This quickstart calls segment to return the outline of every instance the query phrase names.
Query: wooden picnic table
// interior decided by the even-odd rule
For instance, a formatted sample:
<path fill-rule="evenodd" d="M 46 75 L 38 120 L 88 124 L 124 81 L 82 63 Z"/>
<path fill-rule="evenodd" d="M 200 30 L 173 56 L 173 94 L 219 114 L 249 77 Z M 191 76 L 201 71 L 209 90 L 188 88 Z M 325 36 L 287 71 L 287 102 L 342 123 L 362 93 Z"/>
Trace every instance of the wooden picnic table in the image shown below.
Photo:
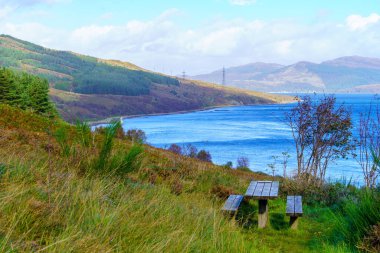
<path fill-rule="evenodd" d="M 259 206 L 258 219 L 258 227 L 261 228 L 267 227 L 266 226 L 268 219 L 268 200 L 278 198 L 279 185 L 279 181 L 251 181 L 251 182 L 246 192 L 245 197 L 248 198 L 257 199 L 258 201 Z"/>

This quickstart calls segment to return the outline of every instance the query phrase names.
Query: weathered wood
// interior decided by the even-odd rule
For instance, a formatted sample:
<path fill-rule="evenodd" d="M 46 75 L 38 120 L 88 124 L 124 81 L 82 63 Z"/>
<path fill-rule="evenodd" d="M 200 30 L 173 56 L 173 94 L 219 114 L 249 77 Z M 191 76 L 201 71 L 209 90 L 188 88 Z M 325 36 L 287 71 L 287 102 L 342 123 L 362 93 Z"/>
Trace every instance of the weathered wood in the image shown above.
<path fill-rule="evenodd" d="M 279 183 L 278 181 L 274 181 L 273 180 L 271 189 L 270 193 L 270 197 L 273 198 L 277 198 L 278 196 L 279 187 Z"/>
<path fill-rule="evenodd" d="M 256 188 L 257 184 L 257 181 L 251 181 L 251 182 L 245 194 L 245 196 L 250 197 L 252 197 Z"/>
<path fill-rule="evenodd" d="M 303 212 L 302 207 L 302 196 L 287 196 L 286 214 L 289 216 L 302 216 Z"/>
<path fill-rule="evenodd" d="M 294 202 L 295 200 L 294 207 L 294 215 L 297 216 L 302 216 L 303 212 L 302 207 L 302 197 L 300 196 L 294 196 Z"/>
<path fill-rule="evenodd" d="M 262 196 L 262 192 L 264 187 L 264 183 L 262 182 L 258 182 L 256 188 L 254 192 L 253 197 L 260 197 Z"/>
<path fill-rule="evenodd" d="M 289 225 L 291 229 L 297 229 L 298 227 L 298 216 L 291 216 L 290 218 Z"/>
<path fill-rule="evenodd" d="M 271 188 L 272 184 L 272 182 L 267 182 L 263 183 L 264 186 L 263 187 L 262 194 L 261 192 L 261 197 L 266 198 L 268 198 L 270 195 Z"/>
<path fill-rule="evenodd" d="M 302 207 L 302 197 L 300 196 L 287 196 L 286 213 L 286 215 L 290 216 L 290 219 L 289 224 L 291 229 L 297 229 L 298 225 L 298 217 L 302 216 L 303 212 Z"/>
<path fill-rule="evenodd" d="M 223 211 L 230 212 L 236 212 L 238 209 L 243 199 L 243 196 L 241 195 L 230 195 L 224 205 L 222 209 Z"/>
<path fill-rule="evenodd" d="M 290 216 L 294 216 L 294 196 L 287 196 L 286 211 L 286 215 Z"/>
<path fill-rule="evenodd" d="M 268 200 L 266 199 L 260 199 L 258 200 L 259 204 L 258 221 L 258 227 L 261 228 L 265 228 L 267 224 L 268 218 Z"/>

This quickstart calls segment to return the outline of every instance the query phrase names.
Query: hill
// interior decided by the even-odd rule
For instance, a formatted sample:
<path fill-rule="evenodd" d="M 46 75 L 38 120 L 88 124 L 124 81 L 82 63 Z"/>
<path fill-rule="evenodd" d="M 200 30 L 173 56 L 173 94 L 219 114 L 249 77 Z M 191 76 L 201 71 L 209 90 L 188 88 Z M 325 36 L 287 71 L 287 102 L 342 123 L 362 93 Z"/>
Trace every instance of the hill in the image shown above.
<path fill-rule="evenodd" d="M 257 201 L 245 201 L 235 218 L 223 214 L 220 209 L 228 195 L 234 193 L 244 193 L 251 179 L 262 180 L 274 179 L 269 176 L 217 166 L 210 163 L 178 155 L 168 151 L 143 145 L 143 153 L 120 133 L 114 140 L 102 131 L 91 133 L 85 125 L 71 126 L 59 119 L 51 119 L 4 105 L 0 105 L 0 183 L 1 187 L 0 210 L 0 248 L 3 252 L 194 252 L 355 252 L 340 246 L 334 246 L 335 240 L 331 245 L 327 239 L 335 225 L 334 217 L 330 208 L 325 206 L 311 206 L 305 199 L 304 212 L 298 231 L 289 230 L 284 212 L 286 193 L 296 189 L 286 187 L 286 181 L 281 181 L 281 198 L 270 201 L 270 228 L 257 229 Z M 317 199 L 320 193 L 327 199 L 331 190 L 331 196 L 335 196 L 340 188 L 333 188 L 328 191 L 310 192 L 311 199 Z"/>
<path fill-rule="evenodd" d="M 226 69 L 226 83 L 231 86 L 267 92 L 342 92 L 363 90 L 358 86 L 368 85 L 372 85 L 380 83 L 380 59 L 355 56 L 343 57 L 328 61 L 323 62 L 319 64 L 310 62 L 299 62 L 288 66 L 284 66 L 277 64 L 272 64 L 259 63 L 240 66 Z M 219 83 L 221 82 L 221 70 L 212 73 L 192 77 L 195 79 L 213 81 Z M 380 90 L 373 87 L 366 90 L 377 94 Z M 259 68 L 264 65 L 267 68 Z"/>
<path fill-rule="evenodd" d="M 249 92 L 239 89 L 228 89 L 219 86 L 192 81 L 179 79 L 146 70 L 131 63 L 112 60 L 105 60 L 69 52 L 49 49 L 5 35 L 0 35 L 0 65 L 19 71 L 25 71 L 47 79 L 51 87 L 51 98 L 55 102 L 60 113 L 66 120 L 74 121 L 76 119 L 96 120 L 108 117 L 124 115 L 135 115 L 159 113 L 165 113 L 203 109 L 211 107 L 265 103 L 289 102 L 292 98 L 271 95 L 255 92 Z"/>

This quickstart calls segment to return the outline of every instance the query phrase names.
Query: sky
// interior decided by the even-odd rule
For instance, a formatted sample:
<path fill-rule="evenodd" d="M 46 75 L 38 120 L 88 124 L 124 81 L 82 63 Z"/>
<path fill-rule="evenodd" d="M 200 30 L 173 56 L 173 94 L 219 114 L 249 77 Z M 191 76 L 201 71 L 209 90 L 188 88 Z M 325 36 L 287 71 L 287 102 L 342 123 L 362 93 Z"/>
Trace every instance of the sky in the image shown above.
<path fill-rule="evenodd" d="M 380 0 L 214 0 L 109 0 L 105 1 L 93 0 L 0 0 L 0 34 L 6 34 L 47 47 L 59 50 L 66 50 L 107 59 L 114 59 L 131 62 L 145 68 L 163 73 L 176 75 L 186 71 L 187 76 L 209 72 L 224 67 L 236 66 L 254 62 L 270 62 L 284 64 L 290 64 L 300 61 L 320 62 L 338 57 L 354 55 L 380 58 Z"/>

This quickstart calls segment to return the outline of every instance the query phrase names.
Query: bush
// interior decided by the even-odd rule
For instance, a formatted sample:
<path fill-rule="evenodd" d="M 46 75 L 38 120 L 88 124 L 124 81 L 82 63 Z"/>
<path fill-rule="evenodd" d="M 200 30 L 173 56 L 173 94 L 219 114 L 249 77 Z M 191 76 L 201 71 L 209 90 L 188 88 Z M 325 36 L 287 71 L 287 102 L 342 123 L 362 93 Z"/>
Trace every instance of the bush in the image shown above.
<path fill-rule="evenodd" d="M 233 168 L 233 164 L 232 161 L 228 161 L 227 163 L 222 166 L 229 169 L 231 169 Z"/>
<path fill-rule="evenodd" d="M 195 158 L 197 155 L 198 151 L 196 147 L 191 144 L 187 144 L 184 148 L 184 150 L 183 155 L 193 158 Z"/>
<path fill-rule="evenodd" d="M 380 222 L 376 225 L 372 226 L 372 227 L 368 234 L 362 241 L 358 246 L 359 249 L 366 252 L 380 252 Z"/>
<path fill-rule="evenodd" d="M 170 151 L 176 154 L 181 155 L 182 155 L 182 149 L 179 145 L 175 144 L 171 144 L 169 148 L 167 149 Z"/>
<path fill-rule="evenodd" d="M 284 180 L 280 188 L 283 195 L 302 195 L 304 203 L 308 205 L 319 206 L 339 206 L 343 205 L 344 201 L 351 197 L 356 196 L 358 189 L 348 183 L 347 184 L 341 183 L 326 183 L 321 185 L 311 182 L 310 184 L 310 179 L 298 178 L 294 180 Z"/>
<path fill-rule="evenodd" d="M 196 157 L 198 157 L 196 158 L 202 161 L 208 162 L 212 162 L 212 158 L 210 153 L 208 151 L 204 150 L 200 150 L 197 155 Z"/>
<path fill-rule="evenodd" d="M 239 157 L 237 160 L 237 169 L 243 170 L 247 170 L 248 169 L 249 171 L 249 159 L 246 157 Z"/>
<path fill-rule="evenodd" d="M 139 129 L 129 129 L 126 134 L 126 138 L 134 143 L 137 143 L 142 144 L 146 142 L 146 135 L 144 131 Z"/>
<path fill-rule="evenodd" d="M 221 185 L 216 185 L 214 186 L 213 186 L 210 192 L 213 195 L 223 200 L 227 199 L 230 195 L 234 193 L 234 192 L 231 188 Z"/>

